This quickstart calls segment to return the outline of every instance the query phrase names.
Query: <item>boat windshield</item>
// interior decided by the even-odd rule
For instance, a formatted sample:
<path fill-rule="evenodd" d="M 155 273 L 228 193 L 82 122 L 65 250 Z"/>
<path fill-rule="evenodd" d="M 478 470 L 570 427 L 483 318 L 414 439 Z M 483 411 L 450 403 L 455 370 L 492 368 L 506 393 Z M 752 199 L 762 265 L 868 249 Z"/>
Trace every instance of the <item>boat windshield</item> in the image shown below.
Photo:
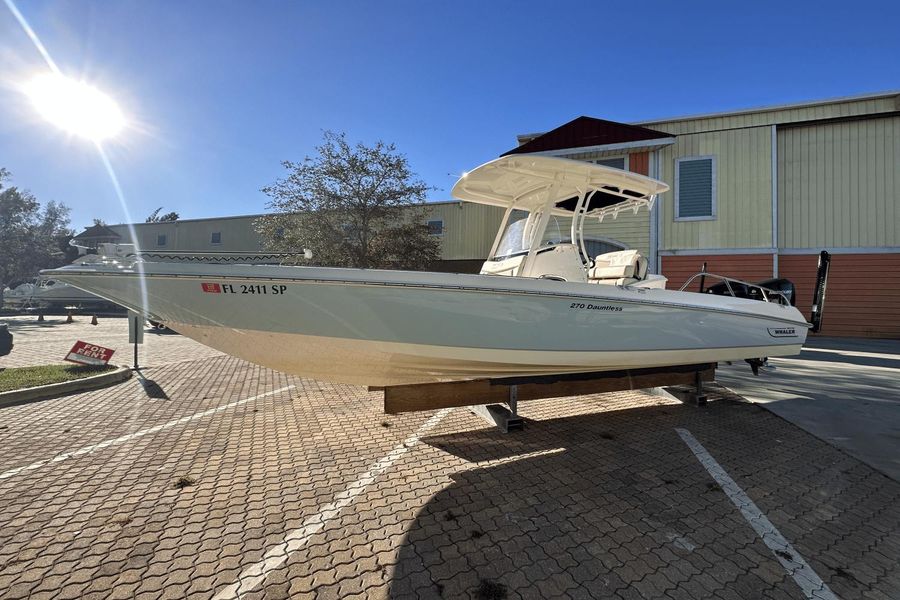
<path fill-rule="evenodd" d="M 533 214 L 529 220 L 529 212 L 516 210 L 511 215 L 492 260 L 497 261 L 524 254 L 530 250 L 536 224 L 541 218 L 541 210 Z M 570 233 L 571 219 L 566 217 L 559 217 L 554 215 L 550 217 L 538 248 L 544 248 L 562 244 L 572 243 Z"/>
<path fill-rule="evenodd" d="M 526 227 L 528 220 L 528 213 L 524 211 L 516 211 L 511 215 L 492 260 L 502 260 L 528 251 L 529 246 L 525 239 Z"/>
<path fill-rule="evenodd" d="M 553 215 L 550 219 L 544 233 L 540 246 L 545 247 L 554 245 L 571 243 L 570 226 L 571 228 L 571 219 L 566 217 L 560 217 Z"/>

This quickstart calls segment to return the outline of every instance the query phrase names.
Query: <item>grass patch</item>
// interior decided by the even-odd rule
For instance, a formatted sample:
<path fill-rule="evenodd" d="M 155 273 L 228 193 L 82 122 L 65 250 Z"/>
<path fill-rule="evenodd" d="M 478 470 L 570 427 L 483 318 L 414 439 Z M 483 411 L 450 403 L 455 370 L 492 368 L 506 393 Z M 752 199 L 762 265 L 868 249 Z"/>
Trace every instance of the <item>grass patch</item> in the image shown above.
<path fill-rule="evenodd" d="M 0 392 L 3 392 L 75 380 L 84 378 L 115 369 L 115 365 L 46 365 L 41 366 L 10 368 L 0 370 Z"/>

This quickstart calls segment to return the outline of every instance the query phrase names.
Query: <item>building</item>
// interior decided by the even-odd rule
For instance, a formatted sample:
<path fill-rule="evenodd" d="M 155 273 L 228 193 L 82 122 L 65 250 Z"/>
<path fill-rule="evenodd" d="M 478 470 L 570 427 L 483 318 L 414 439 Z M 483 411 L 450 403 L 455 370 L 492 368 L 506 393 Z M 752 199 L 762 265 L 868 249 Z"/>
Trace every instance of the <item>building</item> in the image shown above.
<path fill-rule="evenodd" d="M 669 287 L 678 287 L 706 262 L 710 271 L 753 281 L 782 276 L 795 282 L 798 289 L 797 305 L 809 315 L 818 253 L 824 249 L 833 253 L 823 334 L 900 338 L 900 94 L 893 92 L 830 100 L 649 121 L 629 125 L 581 117 L 546 133 L 519 135 L 519 146 L 509 153 L 533 153 L 593 161 L 664 179 L 671 187 L 651 211 L 595 225 L 594 233 L 646 253 L 658 271 L 670 279 Z"/>
<path fill-rule="evenodd" d="M 130 226 L 126 224 L 110 225 L 106 228 L 118 234 L 120 243 L 134 243 L 129 229 L 133 228 L 137 239 L 137 245 L 143 250 L 155 250 L 171 252 L 258 252 L 263 250 L 262 240 L 255 230 L 254 221 L 262 215 L 245 215 L 241 216 L 220 217 L 200 219 L 189 219 L 164 222 L 138 223 Z"/>
<path fill-rule="evenodd" d="M 154 250 L 172 252 L 259 252 L 264 250 L 263 242 L 253 225 L 262 214 L 238 216 L 191 219 L 163 222 L 93 226 L 76 236 L 80 244 L 94 247 L 102 242 L 134 243 L 129 228 L 133 227 L 139 247 L 143 250 Z M 429 202 L 426 220 L 433 234 L 442 239 L 442 261 L 434 268 L 454 272 L 477 272 L 489 252 L 504 211 L 496 207 L 463 203 L 458 201 Z"/>

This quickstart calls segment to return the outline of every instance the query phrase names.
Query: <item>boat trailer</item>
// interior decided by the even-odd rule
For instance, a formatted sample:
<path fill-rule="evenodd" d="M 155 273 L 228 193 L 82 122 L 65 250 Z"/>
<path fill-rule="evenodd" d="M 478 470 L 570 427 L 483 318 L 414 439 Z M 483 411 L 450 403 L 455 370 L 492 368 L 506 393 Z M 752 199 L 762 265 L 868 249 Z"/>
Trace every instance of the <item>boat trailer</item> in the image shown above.
<path fill-rule="evenodd" d="M 706 405 L 703 383 L 714 381 L 716 363 L 689 365 L 594 372 L 499 378 L 489 378 L 441 383 L 412 384 L 368 389 L 384 392 L 384 410 L 387 415 L 455 407 L 466 407 L 505 432 L 523 429 L 524 423 L 517 410 L 519 401 L 544 399 L 631 390 L 647 389 L 658 395 L 667 395 L 698 406 Z"/>

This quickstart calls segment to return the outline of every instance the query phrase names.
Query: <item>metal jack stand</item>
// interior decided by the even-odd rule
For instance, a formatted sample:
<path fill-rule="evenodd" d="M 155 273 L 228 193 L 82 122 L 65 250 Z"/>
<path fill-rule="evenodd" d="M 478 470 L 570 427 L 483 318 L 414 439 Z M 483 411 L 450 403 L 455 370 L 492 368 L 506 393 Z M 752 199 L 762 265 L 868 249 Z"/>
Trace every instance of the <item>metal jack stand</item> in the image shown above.
<path fill-rule="evenodd" d="M 664 388 L 665 391 L 679 401 L 697 406 L 706 406 L 708 398 L 703 389 L 703 379 L 699 370 L 694 375 L 693 385 L 669 387 Z"/>
<path fill-rule="evenodd" d="M 518 392 L 518 385 L 511 385 L 508 389 L 508 398 L 507 402 L 509 409 L 499 404 L 481 405 L 469 407 L 472 413 L 480 416 L 489 423 L 496 426 L 504 433 L 508 433 L 511 431 L 519 431 L 524 429 L 524 420 L 517 414 Z"/>
<path fill-rule="evenodd" d="M 695 384 L 695 392 L 693 402 L 698 406 L 703 406 L 707 404 L 707 397 L 703 389 L 703 381 L 701 377 L 699 372 L 696 372 L 694 386 Z"/>

